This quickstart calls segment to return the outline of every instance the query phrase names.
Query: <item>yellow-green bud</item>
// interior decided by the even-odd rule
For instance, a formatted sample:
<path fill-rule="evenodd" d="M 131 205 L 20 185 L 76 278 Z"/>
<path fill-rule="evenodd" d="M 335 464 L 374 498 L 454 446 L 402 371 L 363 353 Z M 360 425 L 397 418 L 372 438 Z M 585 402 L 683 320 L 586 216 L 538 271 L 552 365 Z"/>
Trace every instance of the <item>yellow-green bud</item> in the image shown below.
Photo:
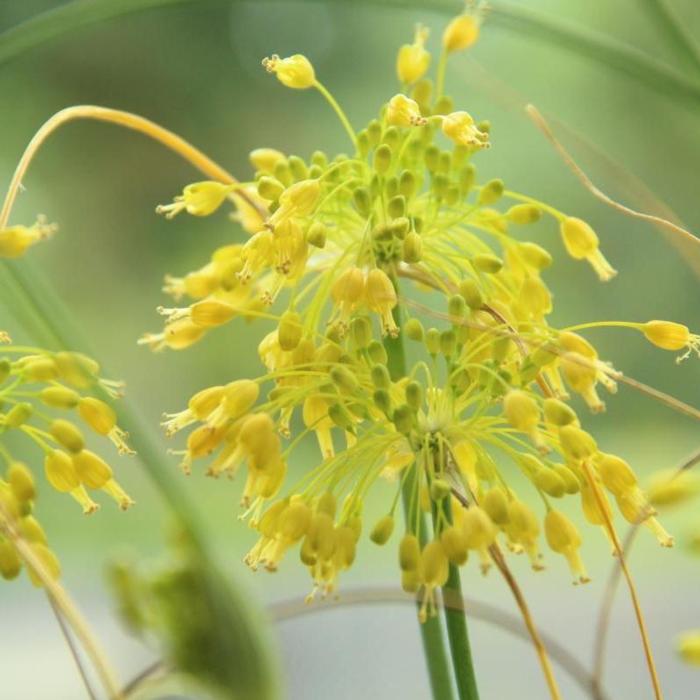
<path fill-rule="evenodd" d="M 374 339 L 369 345 L 367 349 L 370 359 L 375 363 L 386 364 L 388 360 L 387 352 L 382 343 Z"/>
<path fill-rule="evenodd" d="M 4 579 L 11 580 L 17 577 L 21 570 L 22 564 L 21 559 L 13 544 L 8 539 L 0 539 L 0 575 Z"/>
<path fill-rule="evenodd" d="M 40 400 L 46 405 L 55 408 L 71 409 L 77 406 L 81 396 L 75 391 L 69 388 L 60 386 L 50 386 L 42 389 L 39 395 Z"/>
<path fill-rule="evenodd" d="M 91 397 L 85 397 L 79 400 L 78 408 L 78 412 L 82 419 L 97 433 L 103 435 L 108 435 L 116 425 L 117 417 L 113 409 L 106 403 L 98 399 Z M 199 392 L 190 402 L 190 408 L 193 408 L 192 404 L 203 398 L 203 392 Z M 195 413 L 200 420 L 202 417 L 197 410 Z M 216 401 L 211 410 L 218 404 L 218 395 Z M 205 391 L 210 392 L 211 388 Z"/>
<path fill-rule="evenodd" d="M 71 452 L 76 453 L 83 449 L 85 445 L 84 437 L 78 428 L 70 422 L 62 419 L 55 419 L 50 426 L 50 433 L 59 444 Z"/>
<path fill-rule="evenodd" d="M 364 187 L 357 187 L 353 193 L 353 202 L 359 214 L 367 218 L 371 212 L 371 200 L 369 190 Z"/>
<path fill-rule="evenodd" d="M 32 473 L 24 463 L 16 461 L 10 464 L 7 473 L 7 480 L 14 495 L 20 503 L 34 500 L 36 496 L 36 491 L 34 478 Z"/>
<path fill-rule="evenodd" d="M 108 464 L 97 455 L 88 450 L 83 450 L 72 457 L 75 472 L 80 480 L 88 487 L 94 489 L 99 489 L 112 479 L 113 473 Z"/>
<path fill-rule="evenodd" d="M 6 415 L 5 418 L 5 426 L 12 428 L 18 428 L 27 422 L 33 413 L 33 408 L 31 404 L 26 402 L 22 402 L 14 405 Z"/>
<path fill-rule="evenodd" d="M 415 318 L 409 318 L 404 324 L 404 332 L 407 338 L 413 341 L 420 342 L 424 341 L 425 334 L 423 326 L 419 319 Z"/>
<path fill-rule="evenodd" d="M 559 429 L 559 437 L 562 449 L 565 455 L 572 460 L 579 461 L 587 459 L 594 456 L 597 451 L 597 446 L 592 436 L 588 433 L 570 424 Z"/>
<path fill-rule="evenodd" d="M 503 489 L 497 487 L 491 489 L 485 493 L 481 501 L 481 506 L 493 522 L 498 525 L 505 525 L 508 521 L 508 502 L 507 497 Z"/>
<path fill-rule="evenodd" d="M 294 178 L 298 181 L 307 179 L 309 175 L 307 166 L 303 159 L 295 155 L 291 155 L 288 160 L 289 166 Z"/>
<path fill-rule="evenodd" d="M 506 218 L 514 224 L 523 225 L 531 224 L 539 221 L 542 215 L 542 211 L 540 207 L 532 204 L 523 203 L 512 206 L 506 213 Z"/>
<path fill-rule="evenodd" d="M 274 201 L 278 200 L 286 187 L 278 180 L 271 176 L 264 175 L 258 180 L 257 187 L 258 194 L 263 198 L 269 200 Z"/>
<path fill-rule="evenodd" d="M 405 262 L 410 264 L 419 262 L 422 257 L 422 240 L 420 235 L 414 232 L 409 232 L 404 239 L 402 246 L 402 258 Z"/>
<path fill-rule="evenodd" d="M 464 297 L 460 294 L 454 294 L 448 301 L 448 314 L 454 318 L 453 323 L 457 322 L 459 320 L 464 316 L 466 304 Z"/>
<path fill-rule="evenodd" d="M 415 176 L 413 172 L 408 170 L 401 171 L 399 178 L 399 193 L 408 198 L 412 197 L 415 193 L 417 185 Z"/>
<path fill-rule="evenodd" d="M 9 376 L 11 372 L 12 366 L 9 360 L 3 358 L 0 362 L 0 384 L 4 382 Z"/>
<path fill-rule="evenodd" d="M 568 494 L 574 494 L 580 491 L 580 483 L 578 478 L 574 472 L 567 466 L 563 464 L 556 464 L 552 467 L 562 479 L 564 483 L 566 492 Z"/>
<path fill-rule="evenodd" d="M 92 385 L 96 381 L 99 370 L 99 364 L 89 357 L 81 353 L 66 351 L 55 353 L 54 359 L 60 376 L 68 383 L 79 388 L 86 388 Z"/>
<path fill-rule="evenodd" d="M 322 223 L 317 221 L 312 223 L 308 230 L 306 239 L 309 244 L 317 248 L 324 248 L 327 238 L 327 227 Z"/>
<path fill-rule="evenodd" d="M 367 348 L 372 339 L 372 328 L 371 321 L 365 316 L 360 316 L 353 319 L 350 326 L 351 336 L 356 348 L 361 349 Z"/>
<path fill-rule="evenodd" d="M 279 324 L 278 331 L 278 340 L 280 347 L 283 351 L 291 351 L 295 349 L 301 340 L 303 329 L 300 315 L 296 312 L 288 310 L 282 314 Z"/>
<path fill-rule="evenodd" d="M 432 501 L 435 502 L 440 501 L 449 496 L 451 492 L 451 488 L 449 483 L 442 479 L 437 478 L 432 480 L 430 487 L 430 496 Z"/>
<path fill-rule="evenodd" d="M 484 301 L 482 294 L 477 283 L 474 279 L 468 278 L 461 281 L 459 288 L 460 294 L 464 299 L 469 308 L 473 310 L 478 310 L 483 307 Z"/>
<path fill-rule="evenodd" d="M 453 356 L 456 350 L 457 341 L 455 332 L 451 329 L 440 332 L 440 350 L 443 355 L 448 358 Z"/>
<path fill-rule="evenodd" d="M 399 548 L 399 565 L 402 571 L 406 572 L 415 571 L 419 568 L 420 562 L 420 546 L 417 538 L 414 534 L 406 533 L 402 539 Z"/>
<path fill-rule="evenodd" d="M 551 256 L 548 251 L 536 244 L 531 242 L 521 243 L 518 250 L 527 264 L 538 270 L 542 270 L 550 267 L 553 261 Z"/>
<path fill-rule="evenodd" d="M 397 431 L 407 435 L 411 432 L 414 422 L 414 417 L 413 412 L 409 406 L 404 404 L 395 409 L 392 419 Z"/>
<path fill-rule="evenodd" d="M 374 364 L 371 369 L 371 379 L 376 388 L 381 389 L 388 389 L 391 383 L 387 367 L 381 364 Z"/>
<path fill-rule="evenodd" d="M 429 328 L 425 334 L 425 343 L 428 351 L 430 355 L 436 356 L 440 351 L 440 343 L 441 335 L 438 329 L 434 328 Z"/>
<path fill-rule="evenodd" d="M 393 532 L 394 526 L 394 520 L 393 516 L 389 514 L 381 518 L 375 525 L 370 534 L 370 539 L 375 543 L 379 545 L 385 544 L 390 538 Z"/>
<path fill-rule="evenodd" d="M 440 537 L 440 541 L 445 552 L 450 562 L 458 566 L 465 564 L 468 559 L 468 550 L 466 538 L 462 529 L 456 526 L 452 525 L 443 530 Z"/>
<path fill-rule="evenodd" d="M 547 422 L 560 427 L 577 422 L 577 416 L 574 410 L 564 402 L 554 398 L 546 398 L 543 405 L 545 418 Z"/>
<path fill-rule="evenodd" d="M 376 406 L 383 412 L 388 416 L 391 414 L 391 407 L 392 407 L 390 395 L 386 389 L 376 389 L 373 394 L 373 400 Z"/>
<path fill-rule="evenodd" d="M 421 408 L 423 401 L 423 387 L 419 382 L 412 380 L 406 384 L 405 391 L 405 396 L 407 404 L 415 411 L 419 410 Z"/>
<path fill-rule="evenodd" d="M 381 175 L 387 172 L 391 165 L 392 157 L 392 149 L 386 142 L 377 147 L 375 151 L 373 163 L 375 171 Z M 403 212 L 397 215 L 402 215 Z"/>
<path fill-rule="evenodd" d="M 493 179 L 486 183 L 480 191 L 477 201 L 479 205 L 486 206 L 491 205 L 498 201 L 502 197 L 504 190 L 504 182 L 500 179 Z"/>
<path fill-rule="evenodd" d="M 482 272 L 490 274 L 494 274 L 500 271 L 503 266 L 503 262 L 501 258 L 491 254 L 478 254 L 472 258 L 472 263 L 476 269 Z"/>
<path fill-rule="evenodd" d="M 553 497 L 562 497 L 566 491 L 565 483 L 561 476 L 553 469 L 545 467 L 535 473 L 533 480 L 536 486 L 545 493 Z"/>
<path fill-rule="evenodd" d="M 58 371 L 55 363 L 51 357 L 43 357 L 37 356 L 26 362 L 23 367 L 23 372 L 27 379 L 35 381 L 50 381 L 57 377 Z"/>
<path fill-rule="evenodd" d="M 336 366 L 331 369 L 329 375 L 334 384 L 340 389 L 349 393 L 354 393 L 358 388 L 358 382 L 352 371 L 343 366 Z"/>
<path fill-rule="evenodd" d="M 64 452 L 60 450 L 52 450 L 46 454 L 44 464 L 46 477 L 50 484 L 57 490 L 61 492 L 70 492 L 79 486 L 80 482 L 71 458 Z"/>

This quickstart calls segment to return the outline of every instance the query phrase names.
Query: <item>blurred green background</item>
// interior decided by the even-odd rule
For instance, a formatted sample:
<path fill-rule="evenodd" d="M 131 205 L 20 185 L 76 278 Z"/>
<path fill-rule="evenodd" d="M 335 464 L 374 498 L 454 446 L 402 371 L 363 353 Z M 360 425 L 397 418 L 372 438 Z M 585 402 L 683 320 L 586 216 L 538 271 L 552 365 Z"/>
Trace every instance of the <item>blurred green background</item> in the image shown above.
<path fill-rule="evenodd" d="M 396 47 L 410 39 L 416 20 L 432 26 L 431 46 L 436 48 L 447 17 L 424 10 L 387 9 L 354 2 L 194 2 L 159 10 L 149 10 L 89 27 L 42 45 L 0 66 L 0 174 L 6 184 L 23 147 L 46 118 L 67 105 L 89 103 L 138 112 L 186 137 L 244 180 L 250 172 L 246 154 L 254 147 L 269 146 L 306 156 L 318 148 L 332 152 L 348 150 L 343 131 L 318 94 L 285 90 L 259 67 L 263 55 L 305 52 L 357 127 L 367 122 L 395 91 L 394 63 Z M 619 277 L 607 285 L 598 283 L 589 267 L 566 258 L 553 223 L 544 222 L 533 235 L 554 253 L 557 263 L 547 277 L 556 297 L 553 324 L 564 325 L 591 320 L 669 318 L 700 329 L 700 291 L 687 254 L 679 253 L 659 231 L 604 206 L 585 191 L 520 109 L 518 99 L 531 102 L 567 127 L 558 132 L 599 186 L 640 209 L 654 205 L 626 197 L 630 179 L 610 167 L 608 157 L 639 178 L 694 230 L 699 230 L 697 164 L 700 160 L 699 103 L 679 102 L 575 53 L 487 21 L 479 45 L 450 63 L 447 82 L 459 108 L 492 122 L 494 148 L 476 158 L 481 178 L 503 177 L 510 188 L 523 191 L 592 222 Z M 30 253 L 77 319 L 97 355 L 126 386 L 155 432 L 162 411 L 178 410 L 200 388 L 257 372 L 260 327 L 232 323 L 186 352 L 154 354 L 134 343 L 143 332 L 161 327 L 154 308 L 167 300 L 159 290 L 164 273 L 182 274 L 204 263 L 213 247 L 243 236 L 223 215 L 197 221 L 184 215 L 169 223 L 153 212 L 199 175 L 173 155 L 140 136 L 102 123 L 75 123 L 53 136 L 30 169 L 12 221 L 30 223 L 38 211 L 62 226 L 55 239 Z M 275 627 L 290 698 L 425 698 L 427 693 L 412 608 L 375 606 L 313 615 Z M 65 581 L 94 624 L 124 679 L 137 672 L 153 655 L 121 632 L 103 588 L 103 566 L 110 555 L 127 550 L 158 559 L 168 525 L 160 498 L 135 459 L 114 459 L 119 478 L 139 503 L 126 515 L 105 502 L 100 513 L 86 521 L 71 501 L 42 488 L 39 513 L 65 566 Z M 79 682 L 44 598 L 23 581 L 1 586 L 0 605 L 4 633 L 0 637 L 1 698 L 9 700 L 67 700 L 83 696 Z M 632 558 L 667 698 L 698 698 L 700 675 L 676 661 L 672 643 L 679 630 L 700 625 L 700 563 L 679 548 L 663 552 L 645 535 Z M 700 431 L 692 421 L 623 386 L 604 414 L 589 421 L 603 449 L 625 455 L 641 474 L 672 466 L 700 444 Z M 513 563 L 539 624 L 589 663 L 594 617 L 611 561 L 603 535 L 587 530 L 583 552 L 595 581 L 587 587 L 572 590 L 562 558 L 548 555 L 549 571 L 535 576 L 520 560 Z M 310 589 L 305 572 L 291 557 L 276 575 L 250 574 L 240 560 L 255 538 L 237 519 L 240 482 L 209 481 L 196 471 L 185 486 L 199 503 L 222 562 L 257 604 L 303 595 Z M 594 3 L 581 0 L 533 0 L 525 5 L 618 38 L 694 77 L 640 0 Z M 677 367 L 671 354 L 651 348 L 636 333 L 607 330 L 589 334 L 601 353 L 628 374 L 695 405 L 700 404 L 700 366 L 696 357 Z M 504 633 L 474 620 L 473 639 L 483 698 L 546 697 L 532 650 Z M 630 605 L 621 591 L 613 620 L 607 682 L 614 698 L 651 697 Z M 394 551 L 363 544 L 356 564 L 340 586 L 398 583 Z M 472 564 L 465 574 L 466 594 L 514 611 L 509 593 L 496 574 L 483 579 Z M 30 0 L 0 3 L 0 29 L 7 28 L 59 3 Z M 692 0 L 672 3 L 690 31 L 700 38 L 700 7 Z M 688 509 L 663 521 L 681 539 L 700 517 Z M 27 339 L 0 292 L 0 324 L 20 342 Z M 586 697 L 560 673 L 565 698 Z M 379 513 L 388 491 L 380 488 L 367 513 Z M 173 456 L 173 478 L 182 478 Z M 589 146 L 570 138 L 579 133 Z"/>

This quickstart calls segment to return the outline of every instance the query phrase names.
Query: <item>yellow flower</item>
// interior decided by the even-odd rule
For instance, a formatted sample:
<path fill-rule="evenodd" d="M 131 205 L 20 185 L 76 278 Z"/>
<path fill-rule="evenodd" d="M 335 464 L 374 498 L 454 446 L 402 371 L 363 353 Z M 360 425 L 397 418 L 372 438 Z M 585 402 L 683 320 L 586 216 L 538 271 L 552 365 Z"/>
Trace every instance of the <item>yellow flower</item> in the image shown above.
<path fill-rule="evenodd" d="M 288 87 L 298 89 L 305 89 L 313 87 L 316 83 L 315 73 L 312 65 L 306 57 L 300 54 L 296 54 L 290 57 L 282 59 L 274 53 L 271 57 L 263 59 L 262 64 L 268 73 L 274 73 L 282 84 Z"/>
<path fill-rule="evenodd" d="M 479 37 L 481 18 L 477 12 L 469 11 L 468 7 L 468 11 L 452 19 L 444 31 L 442 38 L 442 43 L 445 50 L 450 53 L 464 50 L 474 45 Z M 467 2 L 468 6 L 472 3 Z"/>
<path fill-rule="evenodd" d="M 156 208 L 156 212 L 165 215 L 169 220 L 183 211 L 195 216 L 208 216 L 218 209 L 223 203 L 227 197 L 237 186 L 233 184 L 228 185 L 213 181 L 203 181 L 190 184 L 185 187 L 182 194 L 175 197 L 173 203 L 166 205 L 160 205 Z"/>
<path fill-rule="evenodd" d="M 684 325 L 668 321 L 652 320 L 642 325 L 641 328 L 646 338 L 655 345 L 663 349 L 673 351 L 686 350 L 685 354 L 676 359 L 678 363 L 694 352 L 700 356 L 700 336 L 690 333 L 689 329 Z"/>
<path fill-rule="evenodd" d="M 405 127 L 425 125 L 428 121 L 421 116 L 420 109 L 416 102 L 402 94 L 397 94 L 389 100 L 387 111 L 387 122 L 391 125 Z"/>
<path fill-rule="evenodd" d="M 424 46 L 429 34 L 429 30 L 421 25 L 417 25 L 415 32 L 413 44 L 406 44 L 401 47 L 398 53 L 396 67 L 397 74 L 399 82 L 403 84 L 412 84 L 421 79 L 428 69 L 431 57 L 429 53 Z"/>
<path fill-rule="evenodd" d="M 441 123 L 441 127 L 444 134 L 457 144 L 474 149 L 485 149 L 490 147 L 489 138 L 487 133 L 479 130 L 470 114 L 464 111 L 457 111 L 449 114 L 442 118 Z"/>
<path fill-rule="evenodd" d="M 593 229 L 583 220 L 573 217 L 565 217 L 560 224 L 560 229 L 563 241 L 567 251 L 571 257 L 577 260 L 587 260 L 602 281 L 609 281 L 618 273 L 608 262 L 599 249 L 599 240 Z"/>
<path fill-rule="evenodd" d="M 17 258 L 22 256 L 28 248 L 38 243 L 51 237 L 57 230 L 56 224 L 47 224 L 45 217 L 38 217 L 37 222 L 30 227 L 19 225 L 0 230 L 0 258 Z"/>

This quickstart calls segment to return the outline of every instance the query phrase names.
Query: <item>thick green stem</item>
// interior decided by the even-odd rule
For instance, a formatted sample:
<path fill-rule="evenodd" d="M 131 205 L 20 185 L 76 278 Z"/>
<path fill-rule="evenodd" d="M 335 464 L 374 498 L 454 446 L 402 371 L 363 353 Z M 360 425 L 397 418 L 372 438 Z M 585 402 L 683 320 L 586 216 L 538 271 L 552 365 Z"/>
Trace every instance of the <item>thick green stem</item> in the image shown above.
<path fill-rule="evenodd" d="M 441 621 L 439 617 L 430 617 L 423 623 L 419 623 L 423 649 L 427 665 L 432 693 L 434 700 L 451 700 L 454 696 Z M 396 338 L 386 337 L 384 343 L 388 358 L 387 363 L 391 378 L 395 381 L 406 375 L 405 351 L 401 335 Z M 402 502 L 406 524 L 410 523 L 411 496 L 415 489 L 415 481 L 418 477 L 415 464 L 404 482 L 402 489 Z M 425 517 L 422 513 L 419 522 L 419 530 L 416 534 L 422 547 L 427 542 L 428 524 Z M 398 305 L 393 312 L 397 325 L 401 328 L 401 311 Z"/>

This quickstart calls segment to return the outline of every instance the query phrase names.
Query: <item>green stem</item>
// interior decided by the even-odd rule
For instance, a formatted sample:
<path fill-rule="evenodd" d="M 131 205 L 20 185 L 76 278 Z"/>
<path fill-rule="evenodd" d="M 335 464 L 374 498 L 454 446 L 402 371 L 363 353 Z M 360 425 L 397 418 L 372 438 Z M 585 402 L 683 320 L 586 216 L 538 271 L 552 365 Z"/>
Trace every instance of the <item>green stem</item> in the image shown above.
<path fill-rule="evenodd" d="M 478 700 L 479 696 L 474 668 L 471 646 L 469 638 L 465 611 L 450 605 L 445 605 L 444 611 L 454 671 L 460 700 Z M 459 601 L 463 600 L 460 572 L 458 566 L 451 563 L 449 567 L 449 574 L 448 579 L 443 589 L 443 594 L 450 600 Z M 452 521 L 451 513 L 450 500 L 446 499 L 446 507 L 448 518 Z"/>
<path fill-rule="evenodd" d="M 432 693 L 434 700 L 451 700 L 454 696 L 441 622 L 439 617 L 430 617 L 423 623 L 419 623 L 423 649 L 428 671 Z M 406 367 L 405 350 L 402 337 L 400 334 L 397 338 L 385 337 L 384 344 L 388 357 L 387 364 L 391 379 L 397 381 L 406 375 Z M 411 521 L 411 496 L 416 487 L 417 465 L 414 464 L 402 487 L 402 501 L 405 519 L 408 528 Z M 428 533 L 428 522 L 422 513 L 419 522 L 419 530 L 416 534 L 422 547 L 426 544 Z M 401 308 L 397 305 L 394 310 L 394 318 L 397 325 L 401 328 Z M 397 286 L 395 277 L 392 282 Z"/>
<path fill-rule="evenodd" d="M 356 150 L 357 150 L 358 146 L 356 134 L 345 113 L 342 109 L 339 104 L 327 88 L 317 80 L 315 84 L 316 89 L 320 92 L 330 105 L 335 112 L 349 136 Z"/>

